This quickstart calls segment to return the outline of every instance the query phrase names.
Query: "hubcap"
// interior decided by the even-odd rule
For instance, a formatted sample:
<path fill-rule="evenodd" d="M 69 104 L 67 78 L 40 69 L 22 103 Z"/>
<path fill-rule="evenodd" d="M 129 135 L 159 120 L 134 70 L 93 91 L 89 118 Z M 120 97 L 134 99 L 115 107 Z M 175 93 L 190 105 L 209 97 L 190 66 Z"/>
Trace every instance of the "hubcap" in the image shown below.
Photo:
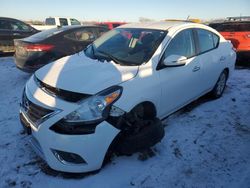
<path fill-rule="evenodd" d="M 217 90 L 217 95 L 221 95 L 224 89 L 226 82 L 226 76 L 224 72 L 223 75 L 222 73 L 219 79 L 217 85 L 217 87 L 216 92 Z"/>

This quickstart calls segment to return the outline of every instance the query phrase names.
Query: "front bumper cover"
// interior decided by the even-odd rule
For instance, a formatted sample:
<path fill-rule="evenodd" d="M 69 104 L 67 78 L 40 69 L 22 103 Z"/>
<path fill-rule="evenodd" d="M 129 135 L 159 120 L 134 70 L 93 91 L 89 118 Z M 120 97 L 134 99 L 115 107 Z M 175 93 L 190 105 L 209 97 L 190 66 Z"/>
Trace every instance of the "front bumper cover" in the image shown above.
<path fill-rule="evenodd" d="M 35 146 L 35 150 L 48 164 L 52 169 L 60 171 L 77 173 L 88 172 L 96 170 L 101 168 L 104 159 L 107 151 L 110 145 L 114 139 L 118 134 L 121 131 L 106 121 L 103 121 L 98 124 L 95 129 L 95 132 L 91 134 L 80 135 L 76 135 L 64 134 L 58 133 L 50 129 L 53 125 L 59 121 L 68 114 L 77 108 L 77 104 L 65 101 L 54 97 L 46 93 L 36 86 L 32 78 L 28 82 L 25 89 L 25 94 L 28 99 L 33 103 L 44 108 L 55 108 L 60 109 L 60 112 L 55 114 L 47 119 L 43 121 L 38 126 L 30 120 L 23 108 L 20 109 L 20 119 L 22 123 L 29 131 L 32 138 L 31 143 Z M 86 162 L 82 164 L 64 163 L 57 158 L 54 151 L 61 151 L 67 153 L 72 153 L 80 157 Z"/>
<path fill-rule="evenodd" d="M 120 131 L 106 121 L 101 122 L 96 128 L 96 132 L 92 134 L 82 135 L 69 135 L 59 134 L 49 129 L 35 129 L 35 126 L 29 120 L 21 110 L 20 115 L 30 124 L 31 130 L 31 137 L 30 142 L 37 154 L 46 161 L 51 168 L 55 170 L 66 172 L 72 172 L 77 173 L 88 172 L 92 171 L 97 170 L 101 167 L 107 151 L 114 138 L 117 136 Z M 80 156 L 87 163 L 81 164 L 65 163 L 57 159 L 53 151 L 55 150 L 63 151 L 76 154 Z"/>

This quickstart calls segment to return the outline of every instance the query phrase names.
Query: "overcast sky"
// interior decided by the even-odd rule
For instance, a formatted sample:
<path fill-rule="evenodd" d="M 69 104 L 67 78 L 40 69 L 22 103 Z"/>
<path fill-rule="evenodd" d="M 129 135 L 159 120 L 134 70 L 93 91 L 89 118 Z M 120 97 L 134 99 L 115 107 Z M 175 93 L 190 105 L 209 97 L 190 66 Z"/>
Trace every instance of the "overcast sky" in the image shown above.
<path fill-rule="evenodd" d="M 23 20 L 39 20 L 43 21 L 46 17 L 53 16 L 59 16 L 72 17 L 84 21 L 128 21 L 133 22 L 138 21 L 140 17 L 143 17 L 156 20 L 171 19 L 185 19 L 189 16 L 192 18 L 209 19 L 222 18 L 230 16 L 250 16 L 250 0 L 175 0 L 124 0 L 122 1 L 116 0 L 41 0 L 0 0 L 0 16 L 11 17 Z"/>

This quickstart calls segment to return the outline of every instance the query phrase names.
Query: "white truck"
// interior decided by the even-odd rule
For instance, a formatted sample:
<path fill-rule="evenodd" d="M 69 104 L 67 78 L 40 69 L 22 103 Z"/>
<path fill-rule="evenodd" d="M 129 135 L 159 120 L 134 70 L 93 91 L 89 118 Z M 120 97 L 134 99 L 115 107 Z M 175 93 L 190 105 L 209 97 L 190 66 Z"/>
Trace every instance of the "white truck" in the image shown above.
<path fill-rule="evenodd" d="M 81 25 L 81 24 L 78 20 L 73 18 L 57 17 L 50 17 L 45 19 L 45 25 L 30 25 L 36 29 L 42 31 L 40 30 L 45 30 L 57 27 L 58 26 L 76 25 Z"/>

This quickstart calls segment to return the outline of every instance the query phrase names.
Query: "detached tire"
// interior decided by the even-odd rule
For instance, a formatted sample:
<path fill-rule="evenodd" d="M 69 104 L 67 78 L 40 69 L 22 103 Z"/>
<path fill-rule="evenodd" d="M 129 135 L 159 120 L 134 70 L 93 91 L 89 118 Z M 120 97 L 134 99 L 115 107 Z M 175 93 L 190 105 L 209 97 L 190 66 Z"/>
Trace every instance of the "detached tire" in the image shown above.
<path fill-rule="evenodd" d="M 212 98 L 216 99 L 221 97 L 225 89 L 227 80 L 228 74 L 226 70 L 224 70 L 220 75 L 213 89 L 210 93 Z"/>
<path fill-rule="evenodd" d="M 142 151 L 151 147 L 157 143 L 161 141 L 165 134 L 164 128 L 161 121 L 159 119 L 155 118 L 152 120 L 148 120 L 149 125 L 146 126 L 139 132 L 135 134 L 131 135 L 123 135 L 123 138 L 122 138 L 118 148 L 117 148 L 120 154 L 130 155 L 136 152 Z"/>

